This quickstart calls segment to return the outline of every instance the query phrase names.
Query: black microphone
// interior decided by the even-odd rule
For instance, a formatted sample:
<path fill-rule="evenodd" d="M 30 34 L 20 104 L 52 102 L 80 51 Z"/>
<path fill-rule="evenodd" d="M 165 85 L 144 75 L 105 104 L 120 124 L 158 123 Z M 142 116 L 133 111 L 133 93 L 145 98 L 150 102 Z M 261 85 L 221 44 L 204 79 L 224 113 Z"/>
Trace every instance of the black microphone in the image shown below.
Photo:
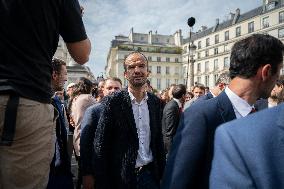
<path fill-rule="evenodd" d="M 190 19 L 189 17 L 187 23 L 189 27 L 190 27 L 194 26 L 195 22 L 195 18 L 194 17 L 190 17 Z"/>

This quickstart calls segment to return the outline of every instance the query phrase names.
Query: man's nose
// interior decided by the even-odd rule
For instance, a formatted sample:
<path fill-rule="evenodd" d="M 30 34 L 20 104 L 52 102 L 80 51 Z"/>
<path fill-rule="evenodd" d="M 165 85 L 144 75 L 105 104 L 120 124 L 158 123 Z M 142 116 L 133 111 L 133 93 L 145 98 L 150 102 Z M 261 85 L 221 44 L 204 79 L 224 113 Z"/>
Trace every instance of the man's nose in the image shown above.
<path fill-rule="evenodd" d="M 134 71 L 140 71 L 140 67 L 139 66 L 135 66 Z"/>

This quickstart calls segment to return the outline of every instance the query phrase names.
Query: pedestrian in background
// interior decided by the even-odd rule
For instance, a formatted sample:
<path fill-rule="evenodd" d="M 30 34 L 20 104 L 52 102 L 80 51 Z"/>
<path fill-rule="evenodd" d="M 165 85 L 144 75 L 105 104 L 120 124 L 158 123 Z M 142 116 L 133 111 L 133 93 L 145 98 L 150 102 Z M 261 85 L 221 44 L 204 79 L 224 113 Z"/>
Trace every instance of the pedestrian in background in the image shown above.
<path fill-rule="evenodd" d="M 91 95 L 93 84 L 89 79 L 85 78 L 80 78 L 74 90 L 72 99 L 71 100 L 71 112 L 70 116 L 71 116 L 74 126 L 73 144 L 74 148 L 75 156 L 78 163 L 78 177 L 76 187 L 77 189 L 81 188 L 82 180 L 82 178 L 80 166 L 81 165 L 80 158 L 80 143 L 81 127 L 81 123 L 85 112 L 87 108 L 96 103 L 96 99 Z"/>

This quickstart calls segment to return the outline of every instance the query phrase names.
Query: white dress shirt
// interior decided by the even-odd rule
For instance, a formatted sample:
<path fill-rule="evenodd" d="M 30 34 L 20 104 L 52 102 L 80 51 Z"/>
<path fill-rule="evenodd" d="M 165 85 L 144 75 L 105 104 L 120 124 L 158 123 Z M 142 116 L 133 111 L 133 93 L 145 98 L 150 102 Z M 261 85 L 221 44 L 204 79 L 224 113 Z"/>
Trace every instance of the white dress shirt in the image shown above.
<path fill-rule="evenodd" d="M 138 155 L 136 161 L 136 168 L 147 164 L 153 161 L 153 158 L 152 153 L 150 147 L 151 136 L 150 127 L 150 122 L 149 111 L 147 102 L 148 98 L 147 93 L 145 93 L 145 97 L 143 99 L 139 104 L 136 100 L 136 99 L 130 91 L 128 91 L 131 99 L 132 107 L 133 112 L 137 130 L 139 141 L 139 146 Z"/>
<path fill-rule="evenodd" d="M 217 96 L 212 92 L 210 91 L 212 90 L 209 90 L 213 97 L 214 98 Z"/>
<path fill-rule="evenodd" d="M 253 110 L 251 109 L 255 107 L 250 105 L 245 100 L 241 98 L 232 91 L 228 88 L 230 87 L 226 87 L 225 92 L 227 95 L 233 106 L 234 111 L 237 119 L 240 118 L 247 116 L 247 115 Z"/>
<path fill-rule="evenodd" d="M 181 107 L 182 109 L 182 103 L 178 100 L 180 99 L 173 98 L 174 101 L 176 101 L 180 109 Z"/>

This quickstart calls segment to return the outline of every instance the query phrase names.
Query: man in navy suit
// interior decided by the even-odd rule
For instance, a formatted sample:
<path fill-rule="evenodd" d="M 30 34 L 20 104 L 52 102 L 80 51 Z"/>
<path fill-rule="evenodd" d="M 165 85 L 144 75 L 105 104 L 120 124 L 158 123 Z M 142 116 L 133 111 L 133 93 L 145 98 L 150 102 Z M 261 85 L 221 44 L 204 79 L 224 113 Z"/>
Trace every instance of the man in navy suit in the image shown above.
<path fill-rule="evenodd" d="M 215 141 L 214 157 L 212 165 L 212 171 L 210 177 L 210 188 L 215 189 L 221 189 L 264 188 L 284 188 L 284 108 L 283 104 L 276 107 L 262 111 L 242 119 L 236 120 L 219 127 L 216 132 Z"/>
<path fill-rule="evenodd" d="M 231 51 L 230 72 L 231 81 L 228 87 L 220 95 L 215 98 L 194 104 L 184 112 L 170 151 L 166 168 L 162 184 L 163 189 L 176 188 L 181 189 L 188 188 L 192 188 L 196 189 L 209 187 L 209 176 L 213 155 L 213 145 L 215 131 L 218 126 L 233 119 L 243 117 L 249 114 L 253 109 L 253 105 L 259 97 L 267 98 L 269 95 L 280 73 L 282 67 L 283 53 L 283 45 L 281 41 L 269 35 L 256 34 L 235 43 Z"/>
<path fill-rule="evenodd" d="M 93 159 L 94 161 L 94 148 L 93 144 L 94 142 L 95 134 L 100 116 L 103 109 L 103 105 L 99 102 L 94 105 L 90 106 L 86 111 L 83 118 L 81 126 L 82 130 L 80 140 L 81 167 L 82 174 L 83 178 L 83 185 L 85 189 L 94 189 L 94 164 Z M 104 86 L 102 92 L 103 94 L 100 96 L 107 96 L 114 92 L 120 91 L 122 87 L 122 83 L 120 79 L 115 77 L 111 77 L 104 80 Z"/>

